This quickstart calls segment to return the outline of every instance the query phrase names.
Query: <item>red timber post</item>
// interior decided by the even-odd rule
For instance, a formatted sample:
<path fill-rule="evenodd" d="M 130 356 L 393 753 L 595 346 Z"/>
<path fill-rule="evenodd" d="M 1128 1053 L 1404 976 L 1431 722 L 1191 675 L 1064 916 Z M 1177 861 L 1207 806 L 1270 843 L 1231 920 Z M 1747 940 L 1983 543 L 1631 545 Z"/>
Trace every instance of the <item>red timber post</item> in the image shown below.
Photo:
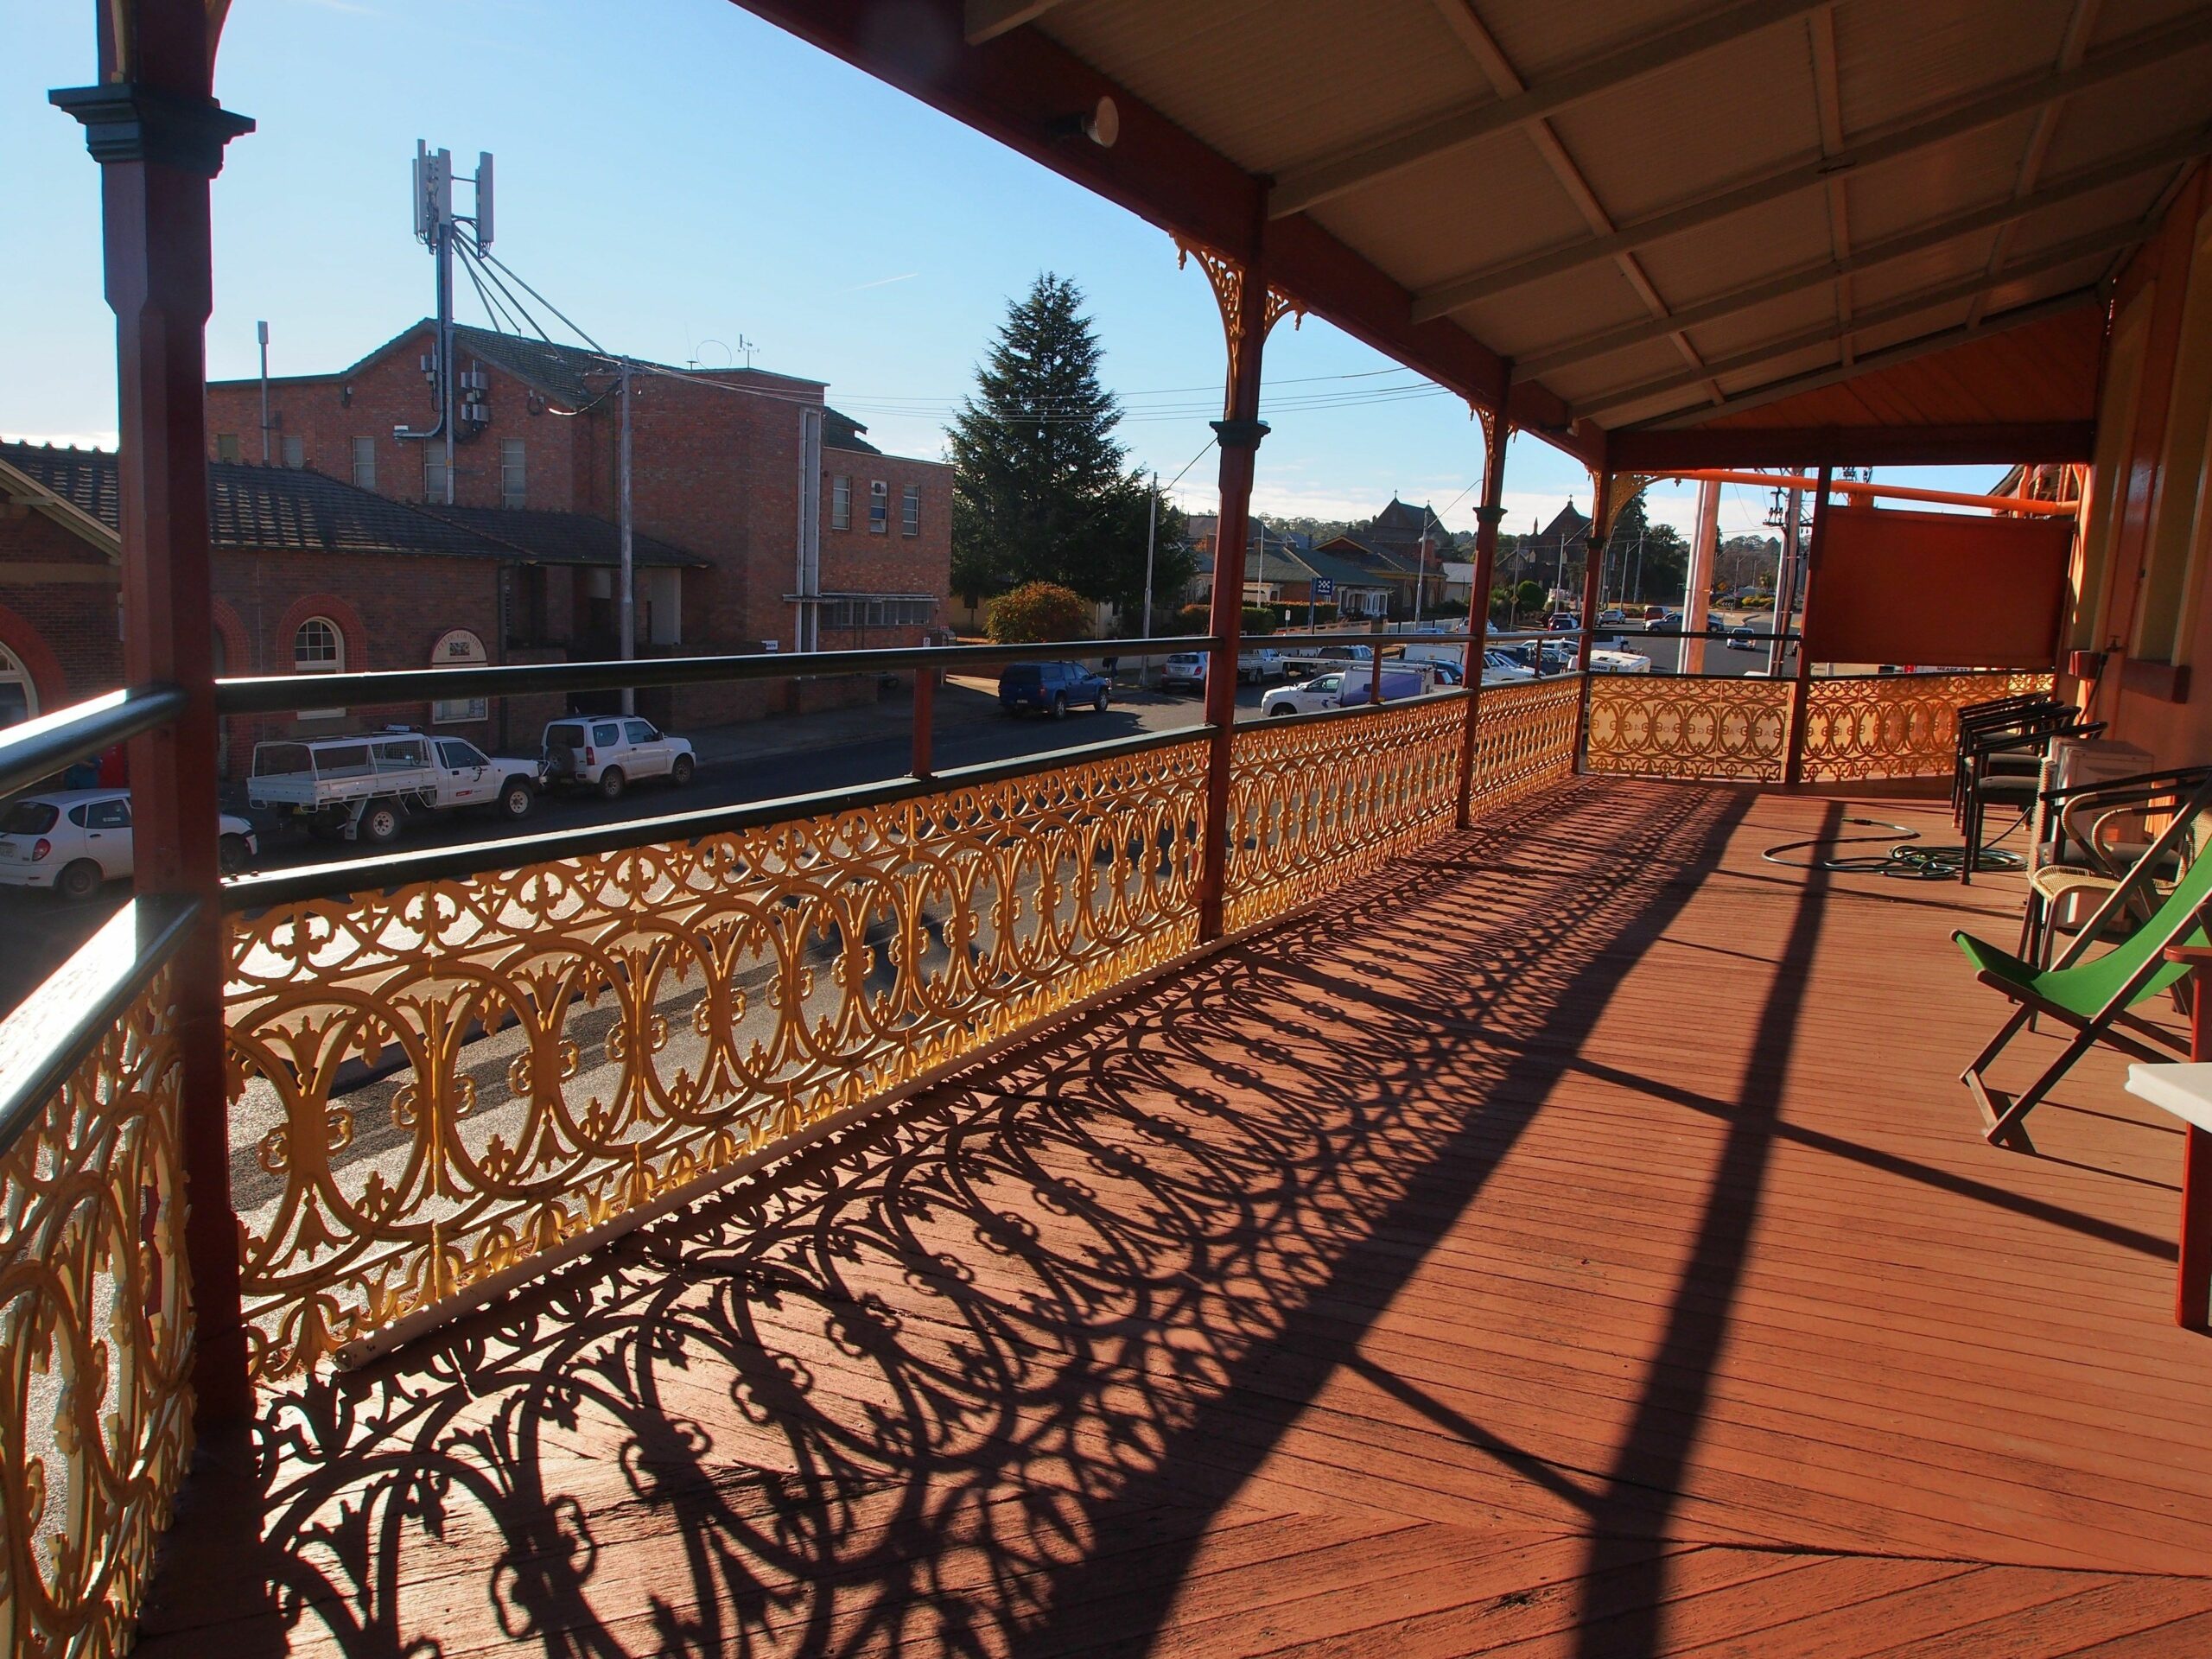
<path fill-rule="evenodd" d="M 1198 249 L 1184 248 L 1183 257 L 1196 254 L 1212 284 L 1223 316 L 1228 359 L 1224 419 L 1211 423 L 1220 445 L 1219 493 L 1209 632 L 1220 641 L 1208 661 L 1204 711 L 1211 730 L 1199 896 L 1199 941 L 1222 938 L 1229 849 L 1230 790 L 1245 556 L 1257 448 L 1269 429 L 1258 417 L 1263 345 L 1267 334 L 1287 306 L 1266 284 L 1261 235 L 1255 227 L 1251 252 L 1240 264 Z"/>
<path fill-rule="evenodd" d="M 1586 558 L 1586 569 L 1580 620 L 1580 630 L 1576 661 L 1578 672 L 1581 675 L 1574 751 L 1577 770 L 1584 769 L 1590 723 L 1592 695 L 1592 662 L 1606 543 L 1617 508 L 1615 498 L 1622 485 L 1621 478 L 1609 472 L 1593 473 L 1593 500 Z"/>
<path fill-rule="evenodd" d="M 1500 525 L 1503 514 L 1502 501 L 1503 467 L 1510 429 L 1502 411 L 1477 411 L 1484 432 L 1484 467 L 1482 500 L 1477 510 L 1478 525 L 1463 676 L 1466 694 L 1465 722 L 1459 780 L 1458 827 L 1465 830 L 1471 824 L 1472 792 L 1478 733 L 1478 710 L 1487 638 L 1489 604 Z"/>
<path fill-rule="evenodd" d="M 1812 612 L 1812 596 L 1827 525 L 1833 467 L 1823 464 L 1818 472 L 1810 538 L 1803 563 L 1800 602 L 1804 621 L 1800 625 L 1797 662 L 1792 692 L 1785 762 L 1785 787 L 1796 787 L 1803 783 L 1806 736 L 1813 663 L 1807 639 Z M 1778 626 L 1786 632 L 1786 617 Z"/>
<path fill-rule="evenodd" d="M 204 403 L 205 325 L 213 305 L 209 191 L 229 140 L 253 129 L 251 121 L 221 110 L 211 94 L 215 26 L 206 0 L 126 0 L 99 8 L 100 85 L 53 92 L 51 101 L 85 124 L 88 150 L 101 167 L 105 294 L 118 320 L 121 538 L 125 678 L 133 684 L 167 682 L 183 688 L 189 702 L 173 725 L 134 740 L 130 747 L 137 892 L 200 899 L 199 919 L 173 959 L 180 1041 L 181 1138 L 188 1205 L 187 1249 L 194 1320 L 195 1425 L 203 1431 L 242 1421 L 252 1410 L 239 1292 L 238 1226 L 231 1205 L 223 1009 L 226 967 L 221 931 Z"/>

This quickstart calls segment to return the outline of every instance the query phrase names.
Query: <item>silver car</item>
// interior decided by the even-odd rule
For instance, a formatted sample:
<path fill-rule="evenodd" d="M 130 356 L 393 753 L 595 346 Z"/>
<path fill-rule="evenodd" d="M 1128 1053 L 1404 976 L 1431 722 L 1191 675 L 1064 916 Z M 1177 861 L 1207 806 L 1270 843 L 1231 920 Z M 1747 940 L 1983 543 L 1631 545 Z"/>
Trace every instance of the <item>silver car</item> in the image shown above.
<path fill-rule="evenodd" d="M 18 798 L 0 811 L 0 885 L 49 888 L 72 899 L 89 899 L 109 880 L 128 879 L 135 871 L 130 794 L 128 791 L 108 788 L 53 791 Z M 245 820 L 226 814 L 219 817 L 219 858 L 226 874 L 244 869 L 259 849 L 252 828 Z"/>

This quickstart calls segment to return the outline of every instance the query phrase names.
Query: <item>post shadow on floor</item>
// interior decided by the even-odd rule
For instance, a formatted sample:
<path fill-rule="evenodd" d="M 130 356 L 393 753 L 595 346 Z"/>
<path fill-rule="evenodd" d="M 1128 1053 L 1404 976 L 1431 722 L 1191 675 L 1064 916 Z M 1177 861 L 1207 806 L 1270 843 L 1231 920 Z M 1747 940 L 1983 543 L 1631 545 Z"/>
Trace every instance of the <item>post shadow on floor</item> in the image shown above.
<path fill-rule="evenodd" d="M 219 1582 L 168 1584 L 143 1651 L 259 1656 L 306 1631 L 351 1656 L 460 1652 L 484 1643 L 591 1656 L 764 1649 L 829 1654 L 928 1639 L 950 1650 L 1142 1648 L 1154 1639 L 1210 1525 L 1512 1147 L 1621 983 L 1713 868 L 1751 796 L 1586 780 L 1394 864 L 1276 930 L 794 1159 L 368 1369 L 273 1398 L 259 1428 L 264 1522 Z M 1465 931 L 1425 945 L 1437 979 L 1468 988 L 1463 1006 L 1394 1005 L 1390 929 L 1414 915 Z M 1604 1491 L 1567 1482 L 1624 1529 L 1656 1529 L 1664 1511 L 1634 1491 L 1651 1448 L 1631 1443 Z M 1358 1014 L 1370 1033 L 1352 1053 L 1317 1054 L 1295 999 L 1312 996 Z M 1465 1115 L 1409 1120 L 1401 1080 L 1474 1074 Z M 1382 942 L 1373 973 L 1317 974 L 1311 965 L 1348 943 Z M 414 1628 L 430 1604 L 470 1608 L 481 1630 Z M 1474 1021 L 1510 1020 L 1512 1045 L 1483 1048 Z M 1600 845 L 1576 841 L 1577 802 L 1605 823 Z M 1710 1364 L 1710 1333 L 1685 1327 L 1681 1351 Z M 1279 1121 L 1258 1123 L 1242 1100 L 1268 1088 Z M 598 1462 L 563 1458 L 578 1439 L 613 1451 Z M 1171 1329 L 1201 1339 L 1197 1354 L 1154 1341 Z M 1707 1272 L 1732 1274 L 1725 1227 Z M 409 1571 L 459 1592 L 410 1589 Z"/>

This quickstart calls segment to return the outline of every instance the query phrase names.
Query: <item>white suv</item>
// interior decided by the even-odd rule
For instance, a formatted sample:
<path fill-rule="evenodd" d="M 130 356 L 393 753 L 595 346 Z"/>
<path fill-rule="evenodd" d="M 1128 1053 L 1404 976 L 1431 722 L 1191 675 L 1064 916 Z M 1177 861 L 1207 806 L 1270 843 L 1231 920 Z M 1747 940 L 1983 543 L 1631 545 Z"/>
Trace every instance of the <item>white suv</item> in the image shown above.
<path fill-rule="evenodd" d="M 651 721 L 634 716 L 573 716 L 548 724 L 543 736 L 542 761 L 548 786 L 567 785 L 594 788 L 606 799 L 618 799 L 631 781 L 665 776 L 679 786 L 690 785 L 696 772 L 696 757 L 689 741 L 661 733 Z"/>

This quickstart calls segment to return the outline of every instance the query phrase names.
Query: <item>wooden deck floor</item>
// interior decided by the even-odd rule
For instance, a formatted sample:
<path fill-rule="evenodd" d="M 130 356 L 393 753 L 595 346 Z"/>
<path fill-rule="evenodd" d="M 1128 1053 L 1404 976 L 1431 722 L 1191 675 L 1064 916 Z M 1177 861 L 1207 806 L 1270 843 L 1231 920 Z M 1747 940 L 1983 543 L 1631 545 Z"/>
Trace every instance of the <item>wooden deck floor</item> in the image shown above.
<path fill-rule="evenodd" d="M 1281 929 L 684 1216 L 363 1376 L 270 1402 L 252 1490 L 196 1489 L 149 1614 L 142 1654 L 744 1654 L 2032 1655 L 2212 1653 L 2212 1345 L 2170 1323 L 2178 1138 L 2118 1089 L 2119 1064 L 2093 1058 L 2035 1118 L 2036 1154 L 1987 1148 L 1955 1071 L 1999 1015 L 1945 942 L 1961 920 L 2006 935 L 2014 892 L 1816 874 L 1762 861 L 1760 850 L 1873 815 L 1949 838 L 1939 810 L 1589 779 L 1389 870 Z"/>

